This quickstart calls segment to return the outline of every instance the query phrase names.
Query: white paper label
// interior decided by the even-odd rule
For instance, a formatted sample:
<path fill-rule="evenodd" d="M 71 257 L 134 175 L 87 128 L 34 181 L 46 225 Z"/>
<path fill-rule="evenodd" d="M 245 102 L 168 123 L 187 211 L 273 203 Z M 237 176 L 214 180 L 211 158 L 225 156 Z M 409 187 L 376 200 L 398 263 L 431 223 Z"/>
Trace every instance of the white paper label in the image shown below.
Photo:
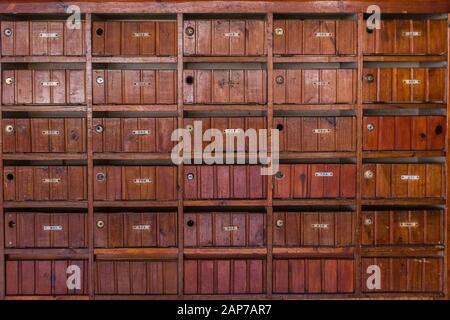
<path fill-rule="evenodd" d="M 332 177 L 334 175 L 333 172 L 315 172 L 315 176 L 318 177 Z"/>
<path fill-rule="evenodd" d="M 416 175 L 401 175 L 401 180 L 419 180 L 420 178 L 420 176 Z"/>
<path fill-rule="evenodd" d="M 316 32 L 315 35 L 317 37 L 333 37 L 333 33 L 327 32 Z"/>
<path fill-rule="evenodd" d="M 58 82 L 56 81 L 47 81 L 45 82 L 41 82 L 41 85 L 44 86 L 58 86 Z"/>
<path fill-rule="evenodd" d="M 61 231 L 63 230 L 63 226 L 43 226 L 43 230 L 46 231 Z"/>
<path fill-rule="evenodd" d="M 59 178 L 45 178 L 41 180 L 45 183 L 57 183 L 61 182 L 61 179 Z"/>
<path fill-rule="evenodd" d="M 134 32 L 133 35 L 135 37 L 149 37 L 150 35 L 150 33 L 146 32 Z"/>
<path fill-rule="evenodd" d="M 414 31 L 410 32 L 402 32 L 402 35 L 405 36 L 414 37 L 421 36 L 422 33 L 418 31 Z"/>
<path fill-rule="evenodd" d="M 133 225 L 132 228 L 134 230 L 150 230 L 150 225 L 148 224 L 144 224 L 142 225 Z"/>
<path fill-rule="evenodd" d="M 60 133 L 60 131 L 58 130 L 43 130 L 42 133 L 44 135 L 59 135 Z"/>
<path fill-rule="evenodd" d="M 416 222 L 401 222 L 400 225 L 400 227 L 417 227 L 418 225 L 418 223 Z"/>
<path fill-rule="evenodd" d="M 150 130 L 134 130 L 131 132 L 135 135 L 149 135 L 151 134 Z"/>
<path fill-rule="evenodd" d="M 324 134 L 331 133 L 332 130 L 330 129 L 315 129 L 314 128 L 313 133 L 318 134 Z"/>
<path fill-rule="evenodd" d="M 151 83 L 147 81 L 148 82 L 134 82 L 134 86 L 150 86 L 151 84 Z"/>
<path fill-rule="evenodd" d="M 39 32 L 39 37 L 44 38 L 56 38 L 58 37 L 58 33 L 56 32 L 41 32 L 40 34 Z"/>
<path fill-rule="evenodd" d="M 227 226 L 223 227 L 224 231 L 236 231 L 238 230 L 238 226 Z"/>
<path fill-rule="evenodd" d="M 147 184 L 152 183 L 151 179 L 147 178 L 137 178 L 139 179 L 134 179 L 133 182 L 137 184 Z"/>
<path fill-rule="evenodd" d="M 328 228 L 328 224 L 312 224 L 312 227 L 315 228 L 326 229 Z"/>
<path fill-rule="evenodd" d="M 229 33 L 224 33 L 224 36 L 227 37 L 239 37 L 240 35 L 240 33 L 238 32 L 227 32 Z"/>
<path fill-rule="evenodd" d="M 421 83 L 421 81 L 420 80 L 412 79 L 407 79 L 402 81 L 405 82 L 403 83 L 410 85 L 417 85 Z"/>
<path fill-rule="evenodd" d="M 242 129 L 234 129 L 230 128 L 228 129 L 224 129 L 224 133 L 227 134 L 237 134 L 242 133 Z"/>

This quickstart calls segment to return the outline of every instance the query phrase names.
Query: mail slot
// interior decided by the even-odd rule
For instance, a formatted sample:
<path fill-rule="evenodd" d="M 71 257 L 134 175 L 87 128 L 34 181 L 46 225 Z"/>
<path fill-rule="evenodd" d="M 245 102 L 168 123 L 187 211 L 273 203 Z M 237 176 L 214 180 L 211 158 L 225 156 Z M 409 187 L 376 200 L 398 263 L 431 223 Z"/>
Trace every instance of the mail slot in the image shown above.
<path fill-rule="evenodd" d="M 96 272 L 95 283 L 95 293 L 99 295 L 172 295 L 177 293 L 177 261 L 97 261 L 95 267 Z"/>
<path fill-rule="evenodd" d="M 417 19 L 391 19 L 383 17 L 380 22 L 381 24 L 379 29 L 367 29 L 363 34 L 363 50 L 364 54 L 402 54 L 417 55 L 424 54 L 441 55 L 447 52 L 446 44 L 447 38 L 447 21 L 442 19 L 425 19 L 421 20 Z"/>
<path fill-rule="evenodd" d="M 353 245 L 355 237 L 354 233 L 355 221 L 355 214 L 351 212 L 346 212 L 342 211 L 332 212 L 323 211 L 319 212 L 277 212 L 273 212 L 273 242 L 274 246 L 283 247 L 301 247 L 308 246 L 345 247 Z"/>
<path fill-rule="evenodd" d="M 175 144 L 171 139 L 171 134 L 177 127 L 176 118 L 143 118 L 93 118 L 93 125 L 94 130 L 93 137 L 93 152 L 170 152 Z"/>
<path fill-rule="evenodd" d="M 273 122 L 274 128 L 279 130 L 279 147 L 281 152 L 300 152 L 341 151 L 355 151 L 356 145 L 356 119 L 353 117 L 275 117 Z"/>
<path fill-rule="evenodd" d="M 356 69 L 275 69 L 273 73 L 274 76 L 273 87 L 274 104 L 352 104 L 356 102 Z"/>
<path fill-rule="evenodd" d="M 307 294 L 342 293 L 351 293 L 355 291 L 354 274 L 355 264 L 354 260 L 348 259 L 332 259 L 328 258 L 314 259 L 275 259 L 273 263 L 273 287 L 274 293 Z"/>
<path fill-rule="evenodd" d="M 177 97 L 177 71 L 169 69 L 151 70 L 153 69 L 137 70 L 101 70 L 97 69 L 93 71 L 93 104 L 175 104 Z"/>
<path fill-rule="evenodd" d="M 13 119 L 2 119 L 3 135 L 3 153 L 9 153 L 52 152 L 60 152 L 77 153 L 86 152 L 86 122 L 84 118 L 17 118 Z"/>
<path fill-rule="evenodd" d="M 176 167 L 172 166 L 94 166 L 94 200 L 112 201 L 117 200 L 175 200 L 177 196 L 176 188 L 177 184 L 177 180 Z"/>
<path fill-rule="evenodd" d="M 443 278 L 445 270 L 443 266 L 443 258 L 419 257 L 362 257 L 361 279 L 362 291 L 368 293 L 375 293 L 380 292 L 391 293 L 441 293 L 443 290 Z"/>
<path fill-rule="evenodd" d="M 325 19 L 321 20 L 311 19 L 275 19 L 273 24 L 273 36 L 274 54 L 279 55 L 356 55 L 357 28 L 356 24 L 356 20 L 333 20 Z"/>
<path fill-rule="evenodd" d="M 79 295 L 88 295 L 89 289 L 88 260 L 74 260 L 57 259 L 53 260 L 10 260 L 6 261 L 6 296 L 56 296 Z M 79 281 L 74 278 L 78 277 Z"/>
<path fill-rule="evenodd" d="M 252 19 L 207 19 L 191 20 L 189 19 L 184 21 L 183 43 L 184 43 L 184 54 L 188 56 L 198 55 L 199 56 L 261 56 L 266 54 L 266 25 L 264 20 Z"/>
<path fill-rule="evenodd" d="M 92 52 L 93 56 L 172 56 L 176 55 L 177 34 L 176 21 L 143 20 L 137 21 L 112 21 L 94 21 L 92 25 Z"/>
<path fill-rule="evenodd" d="M 445 172 L 443 164 L 363 164 L 362 191 L 363 198 L 437 198 L 444 197 L 445 189 Z"/>
<path fill-rule="evenodd" d="M 445 143 L 446 121 L 446 117 L 442 116 L 374 116 L 372 117 L 364 117 L 363 124 L 363 138 L 364 150 L 440 150 L 444 149 Z"/>
<path fill-rule="evenodd" d="M 367 211 L 363 212 L 362 223 L 362 244 L 369 246 L 402 245 L 440 245 L 444 244 L 444 225 L 445 227 L 443 212 L 440 210 L 387 210 L 385 211 Z"/>
<path fill-rule="evenodd" d="M 4 169 L 4 201 L 54 201 L 58 200 L 63 201 L 72 200 L 70 201 L 87 200 L 87 168 L 84 166 L 6 166 Z"/>
<path fill-rule="evenodd" d="M 201 134 L 205 135 L 208 130 L 210 130 L 211 135 L 218 134 L 222 134 L 224 138 L 223 147 L 223 151 L 244 151 L 257 152 L 260 150 L 266 150 L 266 140 L 260 138 L 262 133 L 264 137 L 268 136 L 260 130 L 267 128 L 267 120 L 263 117 L 232 117 L 228 118 L 222 117 L 212 117 L 210 118 L 184 118 L 184 129 L 188 130 L 191 134 L 191 150 L 195 151 L 194 148 L 196 130 L 201 130 Z M 211 142 L 209 141 L 203 141 L 202 148 L 206 148 Z"/>
<path fill-rule="evenodd" d="M 445 87 L 445 68 L 435 67 L 437 68 L 364 68 L 363 73 L 363 101 L 366 103 L 385 102 L 408 103 L 441 103 L 446 100 Z"/>
<path fill-rule="evenodd" d="M 266 260 L 252 259 L 203 260 L 184 260 L 184 293 L 187 295 L 194 295 L 201 294 L 205 295 L 220 294 L 260 294 L 265 293 L 266 287 Z"/>
<path fill-rule="evenodd" d="M 35 70 L 3 70 L 2 75 L 2 103 L 6 105 L 77 105 L 85 103 L 85 70 L 45 70 L 37 69 Z"/>
<path fill-rule="evenodd" d="M 175 212 L 132 212 L 128 213 L 94 213 L 94 244 L 96 248 L 113 248 L 154 247 L 174 247 L 177 243 L 177 217 Z"/>
<path fill-rule="evenodd" d="M 281 199 L 320 198 L 354 198 L 356 186 L 356 165 L 352 164 L 283 164 L 279 166 L 279 170 L 274 176 L 274 198 Z"/>
<path fill-rule="evenodd" d="M 81 56 L 85 55 L 85 24 L 84 20 L 78 21 L 78 28 L 68 28 L 66 20 L 62 21 L 54 20 L 41 20 L 37 21 L 1 21 L 1 32 L 2 56 Z"/>
<path fill-rule="evenodd" d="M 261 174 L 261 165 L 186 165 L 184 168 L 184 195 L 186 199 L 196 200 L 205 199 L 262 199 L 266 197 L 267 184 L 266 182 L 267 176 Z"/>
<path fill-rule="evenodd" d="M 266 70 L 256 69 L 234 69 L 230 70 L 216 69 L 188 69 L 183 72 L 184 81 L 183 86 L 184 103 L 189 104 L 265 104 L 267 101 L 267 87 Z"/>
<path fill-rule="evenodd" d="M 29 213 L 25 212 L 21 213 L 11 212 L 5 213 L 5 246 L 8 248 L 86 248 L 88 244 L 87 227 L 87 215 L 84 213 Z"/>
<path fill-rule="evenodd" d="M 193 213 L 184 212 L 184 247 L 260 247 L 265 245 L 265 214 L 261 213 L 233 212 Z"/>

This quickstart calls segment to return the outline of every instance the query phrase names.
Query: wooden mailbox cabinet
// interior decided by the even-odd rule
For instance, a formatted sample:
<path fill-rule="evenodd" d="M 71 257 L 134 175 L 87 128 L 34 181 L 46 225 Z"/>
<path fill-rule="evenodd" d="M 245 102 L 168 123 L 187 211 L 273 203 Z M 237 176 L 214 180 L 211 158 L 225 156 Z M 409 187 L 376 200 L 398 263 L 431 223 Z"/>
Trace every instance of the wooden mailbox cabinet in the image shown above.
<path fill-rule="evenodd" d="M 74 20 L 64 11 L 71 2 L 0 2 L 0 179 L 0 299 L 205 299 L 449 298 L 448 235 L 449 62 L 450 4 L 445 0 L 374 1 L 382 13 L 379 26 L 369 17 L 366 1 L 132 1 L 116 1 L 106 5 L 94 0 L 75 3 L 81 10 L 80 20 Z M 176 158 L 184 151 L 184 162 Z"/>

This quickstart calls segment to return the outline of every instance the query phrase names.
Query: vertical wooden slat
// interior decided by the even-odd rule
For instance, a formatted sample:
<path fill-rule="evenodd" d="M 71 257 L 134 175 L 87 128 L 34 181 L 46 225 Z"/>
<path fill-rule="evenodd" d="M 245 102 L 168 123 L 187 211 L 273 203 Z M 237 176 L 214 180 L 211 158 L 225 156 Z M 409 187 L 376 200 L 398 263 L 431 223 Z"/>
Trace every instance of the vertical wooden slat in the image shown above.
<path fill-rule="evenodd" d="M 449 237 L 450 227 L 448 215 L 449 202 L 450 194 L 450 190 L 448 180 L 448 175 L 450 171 L 450 160 L 449 156 L 450 138 L 448 131 L 450 126 L 449 116 L 450 106 L 450 76 L 449 72 L 450 58 L 450 14 L 448 14 L 447 19 L 447 67 L 446 65 L 447 71 L 446 83 L 447 89 L 447 114 L 447 122 L 446 129 L 447 127 L 446 138 L 447 136 L 445 148 L 446 156 L 445 184 L 446 190 L 446 205 L 444 213 L 444 226 L 446 226 L 444 229 L 444 243 L 446 244 L 444 252 L 444 268 L 447 268 L 447 272 L 444 272 L 443 278 L 444 282 L 444 293 L 446 298 L 450 299 L 448 290 L 450 285 L 449 281 L 450 279 L 450 268 L 448 264 L 448 256 L 449 252 L 448 247 L 450 244 Z"/>
<path fill-rule="evenodd" d="M 92 54 L 91 39 L 92 17 L 90 13 L 86 14 L 85 30 L 86 52 L 86 121 L 87 135 L 86 133 L 87 141 L 87 164 L 88 170 L 87 174 L 88 194 L 88 243 L 89 253 L 88 272 L 89 276 L 88 280 L 89 284 L 89 295 L 91 299 L 94 298 L 95 289 L 95 284 L 94 271 L 95 267 L 94 256 L 94 221 L 93 194 L 94 196 L 93 187 L 93 138 L 92 131 L 93 133 L 92 123 L 93 125 L 92 114 L 93 110 L 92 103 Z"/>
<path fill-rule="evenodd" d="M 1 181 L 0 186 L 0 300 L 3 300 L 5 296 L 5 282 L 6 278 L 5 271 L 5 266 L 4 243 L 4 219 L 3 196 L 3 138 L 3 126 L 0 130 L 0 177 Z M 2 121 L 2 90 L 0 90 L 0 124 Z M 0 61 L 0 76 L 2 73 L 2 65 Z"/>
<path fill-rule="evenodd" d="M 356 194 L 356 222 L 354 227 L 355 229 L 355 290 L 356 294 L 361 294 L 361 245 L 360 228 L 362 216 L 361 186 L 362 162 L 362 153 L 363 115 L 363 108 L 362 104 L 363 94 L 362 90 L 363 68 L 363 52 L 362 48 L 363 44 L 363 33 L 365 30 L 363 14 L 359 13 L 357 17 L 358 18 L 357 37 L 357 94 L 357 172 L 356 177 L 357 181 Z"/>
<path fill-rule="evenodd" d="M 183 296 L 184 261 L 183 256 L 184 252 L 184 206 L 183 208 L 184 203 L 183 199 L 184 195 L 183 162 L 178 167 L 178 240 L 178 247 L 179 251 L 178 258 L 178 296 L 181 297 Z M 178 12 L 177 17 L 178 43 L 177 60 L 177 70 L 178 74 L 177 83 L 177 109 L 178 129 L 183 127 L 183 49 L 183 14 Z"/>
<path fill-rule="evenodd" d="M 271 130 L 273 126 L 273 47 L 273 13 L 267 13 L 266 35 L 267 55 L 267 119 L 268 139 L 267 144 L 268 152 L 267 152 L 269 163 L 272 163 L 272 145 Z M 267 262 L 266 266 L 267 286 L 266 284 L 268 298 L 272 297 L 273 287 L 272 283 L 273 249 L 273 206 L 272 208 L 273 201 L 272 175 L 267 176 L 267 204 L 266 211 L 267 217 L 266 221 L 267 225 Z"/>

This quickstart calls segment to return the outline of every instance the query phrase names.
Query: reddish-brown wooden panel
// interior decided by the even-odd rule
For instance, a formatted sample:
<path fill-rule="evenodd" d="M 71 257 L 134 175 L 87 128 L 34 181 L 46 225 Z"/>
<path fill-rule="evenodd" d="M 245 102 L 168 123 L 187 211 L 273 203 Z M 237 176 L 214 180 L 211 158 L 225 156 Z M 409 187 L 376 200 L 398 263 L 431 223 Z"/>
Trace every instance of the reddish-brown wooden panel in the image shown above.
<path fill-rule="evenodd" d="M 170 152 L 175 144 L 171 139 L 172 132 L 177 128 L 176 118 L 93 118 L 94 131 L 93 138 L 93 152 Z"/>
<path fill-rule="evenodd" d="M 172 295 L 177 293 L 177 261 L 97 261 L 95 265 L 95 293 L 99 295 Z"/>
<path fill-rule="evenodd" d="M 281 151 L 290 152 L 305 152 L 328 151 L 355 151 L 356 145 L 356 119 L 353 117 L 274 117 L 274 128 L 279 130 L 280 140 L 279 146 Z"/>
<path fill-rule="evenodd" d="M 356 70 L 352 69 L 274 69 L 273 91 L 275 104 L 351 104 L 356 102 Z"/>
<path fill-rule="evenodd" d="M 183 44 L 184 42 L 184 54 L 188 56 L 261 56 L 267 54 L 266 41 L 266 26 L 264 20 L 250 19 L 244 19 L 240 20 L 236 19 L 191 20 L 187 19 L 184 22 Z"/>
<path fill-rule="evenodd" d="M 94 246 L 97 248 L 114 248 L 151 247 L 174 247 L 177 243 L 177 220 L 176 213 L 170 212 L 135 212 L 131 213 L 94 213 Z"/>
<path fill-rule="evenodd" d="M 369 211 L 363 212 L 362 227 L 362 244 L 369 246 L 377 245 L 381 246 L 388 245 L 440 245 L 444 244 L 444 219 L 443 212 L 439 210 L 397 210 L 393 211 Z"/>
<path fill-rule="evenodd" d="M 37 152 L 65 152 L 78 153 L 86 151 L 86 122 L 84 118 L 39 118 L 27 119 L 17 118 L 15 119 L 2 119 L 3 135 L 3 153 L 10 153 Z"/>
<path fill-rule="evenodd" d="M 172 56 L 176 55 L 176 21 L 140 20 L 138 21 L 94 21 L 92 27 L 92 52 L 94 56 Z"/>
<path fill-rule="evenodd" d="M 5 246 L 9 248 L 83 248 L 87 247 L 88 238 L 87 233 L 87 218 L 86 214 L 80 213 L 11 213 L 5 214 Z"/>
<path fill-rule="evenodd" d="M 265 214 L 261 213 L 233 212 L 193 213 L 184 212 L 184 247 L 259 247 L 266 245 L 265 234 Z"/>
<path fill-rule="evenodd" d="M 228 118 L 222 117 L 215 117 L 211 118 L 184 118 L 184 128 L 191 132 L 191 150 L 195 151 L 195 146 L 194 135 L 197 129 L 204 137 L 207 130 L 211 130 L 211 135 L 220 133 L 224 135 L 223 148 L 224 151 L 246 151 L 257 152 L 261 150 L 265 150 L 266 146 L 263 139 L 260 139 L 261 132 L 259 130 L 267 128 L 267 123 L 265 117 L 232 117 Z M 203 141 L 202 145 L 203 149 L 209 145 L 212 141 Z"/>
<path fill-rule="evenodd" d="M 93 104 L 172 104 L 176 103 L 177 91 L 177 71 L 169 69 L 161 69 L 157 70 L 151 69 L 146 69 L 142 70 L 93 70 Z"/>
<path fill-rule="evenodd" d="M 279 171 L 274 177 L 274 198 L 281 199 L 318 198 L 354 198 L 355 194 L 356 180 L 356 165 L 351 164 L 282 164 Z"/>
<path fill-rule="evenodd" d="M 275 259 L 273 266 L 273 289 L 274 293 L 285 294 L 315 294 L 338 293 L 353 293 L 355 288 L 354 279 L 354 260 L 346 259 Z"/>
<path fill-rule="evenodd" d="M 362 191 L 363 198 L 437 198 L 444 197 L 445 191 L 445 179 L 444 166 L 440 164 L 363 164 Z"/>
<path fill-rule="evenodd" d="M 373 30 L 367 29 L 363 34 L 363 50 L 364 54 L 398 54 L 419 55 L 428 54 L 441 55 L 447 53 L 446 40 L 446 20 L 413 20 L 405 19 L 391 20 L 383 18 L 381 22 L 381 28 Z"/>
<path fill-rule="evenodd" d="M 176 187 L 177 183 L 176 167 L 172 166 L 94 166 L 94 199 L 106 201 L 123 200 L 175 200 L 177 197 Z"/>
<path fill-rule="evenodd" d="M 15 167 L 9 166 L 4 168 L 4 201 L 23 201 L 74 200 L 87 200 L 87 168 L 84 166 L 17 166 Z"/>
<path fill-rule="evenodd" d="M 437 103 L 446 101 L 445 78 L 445 68 L 364 68 L 363 73 L 363 100 L 365 103 L 386 102 L 406 103 L 425 102 L 433 102 Z"/>
<path fill-rule="evenodd" d="M 184 103 L 189 104 L 265 104 L 267 101 L 267 88 L 266 70 L 252 69 L 248 69 L 244 70 L 240 69 L 225 70 L 219 69 L 194 69 L 190 70 L 184 70 L 184 80 L 183 89 Z"/>
<path fill-rule="evenodd" d="M 69 29 L 66 25 L 66 21 L 50 20 L 52 21 L 1 21 L 1 28 L 2 56 L 80 56 L 85 55 L 84 21 L 81 21 L 80 28 Z"/>
<path fill-rule="evenodd" d="M 261 294 L 265 293 L 266 287 L 266 260 L 247 259 L 243 260 L 239 259 L 213 260 L 196 260 L 184 259 L 184 294 L 189 295 L 194 295 L 231 294 L 235 295 L 240 294 Z"/>
<path fill-rule="evenodd" d="M 274 212 L 273 241 L 274 246 L 285 247 L 323 246 L 332 247 L 344 247 L 354 245 L 354 234 L 355 222 L 354 213 L 350 212 L 278 212 Z"/>
<path fill-rule="evenodd" d="M 443 259 L 439 258 L 418 257 L 374 258 L 367 257 L 362 259 L 361 282 L 363 292 L 369 293 L 373 292 L 398 293 L 441 293 L 443 290 L 443 279 L 445 270 L 443 264 Z M 380 286 L 377 288 L 373 279 L 373 266 L 379 267 L 380 273 Z"/>
<path fill-rule="evenodd" d="M 6 262 L 6 295 L 10 296 L 14 295 L 29 296 L 49 296 L 72 295 L 87 295 L 89 282 L 88 271 L 88 260 L 10 260 Z M 73 269 L 79 269 L 80 283 L 79 289 L 68 287 L 67 282 L 70 284 L 76 284 L 76 281 L 67 281 L 72 280 L 71 276 L 75 275 Z"/>
<path fill-rule="evenodd" d="M 300 20 L 296 19 L 280 20 L 276 19 L 274 22 L 274 54 L 279 55 L 300 55 L 305 54 L 309 55 L 314 54 L 319 55 L 356 55 L 356 20 Z"/>
<path fill-rule="evenodd" d="M 65 104 L 76 105 L 85 103 L 85 70 L 42 70 L 10 70 L 2 72 L 2 103 L 6 105 L 18 105 L 37 104 L 50 105 L 54 104 L 58 105 Z"/>
<path fill-rule="evenodd" d="M 363 124 L 363 145 L 364 150 L 442 150 L 444 147 L 446 127 L 446 118 L 443 116 L 373 116 L 369 117 L 364 117 Z"/>
<path fill-rule="evenodd" d="M 262 167 L 258 165 L 186 165 L 184 168 L 184 197 L 191 200 L 210 199 L 262 199 L 266 197 L 266 182 L 267 176 L 261 174 Z"/>

